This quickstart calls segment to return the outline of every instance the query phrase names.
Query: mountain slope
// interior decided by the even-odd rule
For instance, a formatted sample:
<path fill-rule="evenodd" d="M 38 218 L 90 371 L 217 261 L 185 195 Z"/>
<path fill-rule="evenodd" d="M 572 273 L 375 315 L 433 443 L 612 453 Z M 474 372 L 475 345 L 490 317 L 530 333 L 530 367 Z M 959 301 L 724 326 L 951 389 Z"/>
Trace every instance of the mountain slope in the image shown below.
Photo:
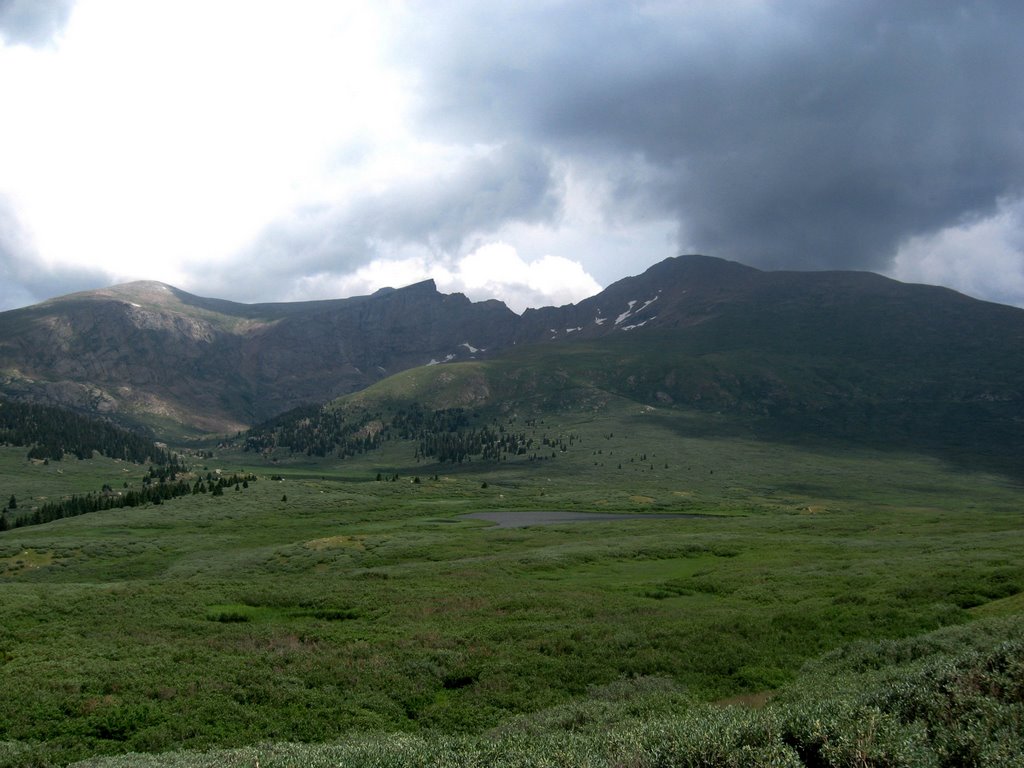
<path fill-rule="evenodd" d="M 400 371 L 419 369 L 385 386 L 402 391 L 418 376 L 423 382 L 414 388 L 425 402 L 460 405 L 529 399 L 572 401 L 586 392 L 603 392 L 653 404 L 718 409 L 771 421 L 765 428 L 876 435 L 918 429 L 923 420 L 905 414 L 928 412 L 929 434 L 943 442 L 977 421 L 987 424 L 987 433 L 1016 433 L 1024 408 L 1024 311 L 974 300 L 946 289 L 904 284 L 865 272 L 766 272 L 706 256 L 670 258 L 575 305 L 528 310 L 520 317 L 496 301 L 473 303 L 460 294 L 441 295 L 432 281 L 362 297 L 319 302 L 249 305 L 197 297 L 158 283 L 139 283 L 68 296 L 0 315 L 0 390 L 9 394 L 200 431 L 237 430 L 304 403 L 323 402 L 358 391 Z M 472 376 L 444 363 L 479 361 Z"/>
<path fill-rule="evenodd" d="M 203 431 L 231 431 L 304 402 L 321 401 L 362 388 L 390 373 L 451 355 L 483 328 L 496 328 L 487 338 L 509 343 L 511 330 L 501 330 L 517 317 L 500 302 L 472 303 L 462 295 L 442 296 L 430 282 L 351 299 L 289 304 L 246 305 L 197 297 L 159 283 L 137 283 L 55 299 L 32 307 L 0 313 L 0 389 L 8 394 L 99 412 Z"/>
<path fill-rule="evenodd" d="M 763 273 L 730 265 L 731 282 L 705 282 L 699 290 L 679 289 L 680 282 L 659 282 L 649 273 L 623 282 L 569 310 L 608 320 L 617 333 L 591 327 L 554 342 L 518 346 L 486 360 L 405 371 L 337 402 L 331 409 L 354 408 L 352 418 L 389 408 L 394 413 L 416 402 L 431 408 L 463 408 L 532 417 L 553 412 L 599 413 L 608 401 L 622 398 L 655 408 L 684 408 L 709 417 L 691 422 L 774 440 L 806 442 L 818 440 L 926 451 L 956 461 L 1020 475 L 1019 456 L 1024 454 L 1024 311 L 974 300 L 944 289 L 905 285 L 873 275 L 856 273 Z M 595 314 L 608 306 L 623 306 L 619 314 Z M 658 315 L 645 315 L 644 305 L 661 307 Z M 630 302 L 641 310 L 623 319 Z"/>

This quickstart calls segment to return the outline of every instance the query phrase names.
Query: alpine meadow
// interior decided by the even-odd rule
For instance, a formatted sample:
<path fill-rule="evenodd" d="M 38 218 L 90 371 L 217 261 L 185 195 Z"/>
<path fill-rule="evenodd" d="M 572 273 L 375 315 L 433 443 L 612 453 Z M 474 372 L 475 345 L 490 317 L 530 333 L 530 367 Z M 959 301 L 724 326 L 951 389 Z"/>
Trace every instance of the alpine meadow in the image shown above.
<path fill-rule="evenodd" d="M 699 255 L 667 260 L 578 304 L 512 313 L 501 304 L 439 293 L 431 282 L 333 302 L 251 305 L 197 297 L 158 283 L 133 284 L 68 296 L 0 314 L 0 681 L 0 766 L 752 766 L 1018 766 L 1024 758 L 1024 392 L 1024 310 L 855 272 L 767 272 Z"/>

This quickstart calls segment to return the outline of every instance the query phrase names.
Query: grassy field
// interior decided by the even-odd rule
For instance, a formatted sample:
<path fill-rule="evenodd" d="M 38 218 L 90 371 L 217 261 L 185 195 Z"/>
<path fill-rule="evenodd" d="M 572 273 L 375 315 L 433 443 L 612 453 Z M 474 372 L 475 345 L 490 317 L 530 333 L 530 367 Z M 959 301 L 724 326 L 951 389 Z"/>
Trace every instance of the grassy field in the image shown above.
<path fill-rule="evenodd" d="M 538 439 L 573 435 L 569 449 L 489 464 L 417 464 L 411 444 L 389 441 L 380 451 L 341 461 L 224 452 L 192 463 L 196 472 L 248 470 L 260 477 L 247 488 L 180 498 L 156 506 L 108 511 L 0 533 L 0 766 L 60 764 L 106 754 L 281 745 L 264 751 L 263 765 L 311 764 L 313 752 L 291 755 L 286 743 L 349 743 L 350 757 L 323 751 L 323 764 L 358 764 L 387 733 L 394 764 L 408 764 L 401 755 L 455 752 L 495 764 L 494 744 L 545 743 L 551 722 L 601 723 L 602 702 L 614 701 L 616 723 L 647 723 L 693 711 L 705 722 L 740 717 L 712 703 L 773 691 L 815 690 L 809 661 L 853 644 L 911 638 L 948 627 L 947 634 L 1017 620 L 1024 579 L 1022 488 L 1000 475 L 963 471 L 932 457 L 828 447 L 810 450 L 737 437 L 713 418 L 611 400 L 596 413 L 563 414 L 513 425 Z M 145 468 L 100 459 L 29 464 L 22 449 L 1 448 L 0 498 L 16 494 L 20 509 L 59 495 L 140 482 Z M 519 509 L 698 514 L 702 517 L 619 521 L 503 529 L 460 517 L 469 512 Z M 218 752 L 222 764 L 252 765 L 260 752 Z M 605 745 L 593 764 L 610 764 L 620 747 Z M 192 751 L 168 764 L 199 764 Z"/>

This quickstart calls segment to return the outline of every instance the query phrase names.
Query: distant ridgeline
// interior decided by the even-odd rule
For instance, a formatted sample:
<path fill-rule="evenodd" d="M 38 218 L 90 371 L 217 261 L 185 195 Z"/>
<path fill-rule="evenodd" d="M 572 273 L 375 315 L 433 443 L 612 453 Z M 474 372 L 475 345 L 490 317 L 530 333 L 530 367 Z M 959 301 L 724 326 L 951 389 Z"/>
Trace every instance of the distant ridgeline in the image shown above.
<path fill-rule="evenodd" d="M 497 462 L 507 455 L 537 454 L 535 458 L 548 458 L 576 438 L 571 436 L 537 441 L 496 421 L 481 425 L 479 415 L 460 408 L 429 410 L 417 405 L 402 407 L 389 416 L 380 410 L 372 413 L 358 409 L 306 406 L 287 412 L 246 432 L 244 450 L 271 453 L 277 448 L 313 456 L 333 455 L 344 458 L 379 448 L 384 441 L 401 440 L 415 443 L 415 458 L 431 458 L 441 463 L 458 463 L 475 458 Z"/>
<path fill-rule="evenodd" d="M 102 420 L 88 417 L 57 407 L 0 399 L 0 445 L 26 446 L 30 448 L 27 458 L 61 460 L 65 454 L 72 454 L 81 459 L 91 458 L 95 451 L 110 458 L 127 460 L 136 463 L 166 464 L 169 460 L 167 452 L 157 447 L 152 439 Z"/>

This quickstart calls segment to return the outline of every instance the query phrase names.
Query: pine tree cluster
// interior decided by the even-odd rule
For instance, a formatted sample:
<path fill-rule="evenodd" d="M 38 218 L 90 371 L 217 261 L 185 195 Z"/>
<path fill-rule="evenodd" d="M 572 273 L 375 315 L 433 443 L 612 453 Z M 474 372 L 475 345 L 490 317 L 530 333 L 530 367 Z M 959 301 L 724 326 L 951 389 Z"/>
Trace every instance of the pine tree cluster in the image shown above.
<path fill-rule="evenodd" d="M 91 458 L 95 451 L 108 457 L 139 463 L 151 462 L 162 464 L 169 460 L 167 452 L 157 447 L 151 439 L 103 420 L 88 417 L 57 407 L 0 399 L 0 445 L 30 446 L 28 458 L 60 460 L 68 453 L 82 459 Z"/>
<path fill-rule="evenodd" d="M 229 476 L 218 476 L 211 473 L 204 479 L 197 479 L 194 483 L 179 475 L 174 479 L 154 479 L 156 474 L 151 467 L 151 473 L 144 479 L 143 488 L 115 491 L 108 485 L 100 492 L 75 495 L 59 501 L 47 502 L 34 509 L 31 514 L 22 515 L 11 521 L 0 515 L 0 530 L 41 524 L 69 517 L 73 517 L 92 512 L 162 503 L 181 496 L 208 492 L 215 496 L 223 495 L 224 489 L 235 486 L 241 489 L 257 479 L 254 474 L 233 474 Z"/>
<path fill-rule="evenodd" d="M 243 450 L 253 452 L 269 452 L 277 448 L 286 448 L 293 452 L 322 457 L 332 454 L 341 458 L 357 455 L 379 447 L 384 436 L 381 429 L 374 429 L 370 425 L 374 420 L 373 416 L 363 414 L 353 417 L 344 411 L 318 406 L 301 406 L 276 417 L 246 432 Z"/>
<path fill-rule="evenodd" d="M 477 458 L 487 461 L 497 461 L 534 452 L 530 459 L 554 457 L 559 449 L 564 453 L 573 437 L 538 440 L 497 421 L 484 425 L 478 423 L 479 415 L 460 408 L 431 410 L 415 404 L 400 409 L 387 416 L 380 412 L 370 413 L 356 409 L 307 406 L 292 410 L 249 431 L 245 436 L 244 450 L 267 452 L 280 448 L 309 455 L 346 457 L 378 448 L 386 439 L 414 442 L 416 459 L 429 458 L 441 463 L 459 463 Z"/>
<path fill-rule="evenodd" d="M 530 451 L 534 446 L 535 441 L 522 433 L 506 431 L 502 425 L 495 426 L 491 425 L 457 432 L 446 432 L 424 431 L 420 437 L 416 457 L 429 457 L 441 462 L 461 463 L 469 458 L 478 457 L 486 461 L 498 461 L 510 455 L 522 455 Z"/>

